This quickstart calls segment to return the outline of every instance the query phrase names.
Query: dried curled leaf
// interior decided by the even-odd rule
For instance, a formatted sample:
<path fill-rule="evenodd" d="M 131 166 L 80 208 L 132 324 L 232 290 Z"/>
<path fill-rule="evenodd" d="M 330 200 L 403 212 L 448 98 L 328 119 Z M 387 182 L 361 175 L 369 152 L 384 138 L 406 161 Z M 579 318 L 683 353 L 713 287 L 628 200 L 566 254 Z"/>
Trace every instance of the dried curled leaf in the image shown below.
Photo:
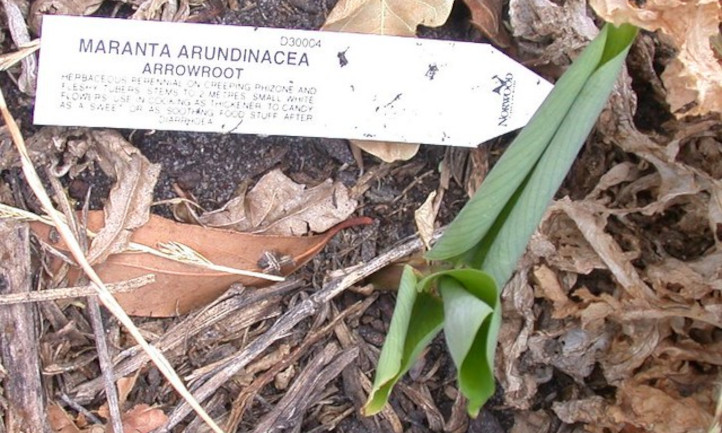
<path fill-rule="evenodd" d="M 138 404 L 122 415 L 122 422 L 124 433 L 148 433 L 165 424 L 168 418 L 162 410 L 157 408 L 152 407 L 146 404 Z M 109 423 L 105 432 L 112 433 L 112 427 Z"/>
<path fill-rule="evenodd" d="M 94 130 L 83 128 L 62 128 L 48 127 L 41 130 L 29 139 L 29 147 L 41 158 L 50 158 L 48 165 L 53 166 L 53 170 L 58 177 L 68 173 L 72 178 L 96 163 L 107 176 L 116 181 L 110 192 L 104 211 L 106 220 L 103 228 L 93 240 L 87 257 L 91 264 L 102 262 L 108 255 L 125 250 L 132 231 L 146 223 L 149 216 L 153 191 L 161 168 L 159 164 L 152 164 L 130 143 L 123 138 L 118 132 L 110 130 Z M 35 164 L 44 163 L 42 159 Z"/>
<path fill-rule="evenodd" d="M 668 64 L 662 76 L 667 92 L 667 100 L 673 113 L 679 117 L 691 115 L 702 115 L 712 112 L 722 113 L 722 66 L 711 45 L 711 38 L 719 36 L 719 28 L 722 21 L 722 7 L 718 0 L 695 0 L 691 1 L 673 0 L 652 0 L 642 3 L 643 7 L 637 7 L 625 0 L 591 0 L 590 4 L 601 17 L 618 25 L 626 22 L 650 31 L 659 31 L 669 36 L 678 52 L 677 56 Z"/>
<path fill-rule="evenodd" d="M 32 2 L 28 22 L 31 29 L 35 34 L 40 35 L 43 15 L 49 14 L 56 15 L 62 15 L 85 16 L 90 15 L 97 11 L 103 2 L 102 0 L 36 0 Z"/>
<path fill-rule="evenodd" d="M 410 159 L 415 156 L 419 149 L 419 144 L 376 141 L 350 140 L 353 146 L 356 146 L 364 151 L 373 155 L 385 162 L 405 161 Z"/>
<path fill-rule="evenodd" d="M 262 177 L 250 192 L 241 194 L 230 201 L 222 208 L 216 211 L 206 213 L 199 217 L 199 222 L 205 226 L 229 228 L 239 231 L 279 235 L 298 236 L 312 233 L 321 233 L 349 217 L 355 209 L 357 202 L 349 197 L 349 190 L 340 182 L 333 183 L 329 180 L 309 189 L 302 185 L 294 182 L 279 170 L 273 170 Z"/>
<path fill-rule="evenodd" d="M 31 39 L 28 31 L 23 12 L 27 10 L 27 3 L 14 0 L 1 0 L 5 14 L 8 28 L 12 36 L 15 45 L 19 48 L 29 43 Z M 23 58 L 22 63 L 22 71 L 18 79 L 18 87 L 20 91 L 29 95 L 34 95 L 37 76 L 37 61 L 35 56 L 30 55 Z"/>
<path fill-rule="evenodd" d="M 499 0 L 463 0 L 469 8 L 471 13 L 471 23 L 475 26 L 488 38 L 496 45 L 503 48 L 511 46 L 511 38 L 508 32 L 502 23 L 503 1 Z"/>
<path fill-rule="evenodd" d="M 417 26 L 422 25 L 432 27 L 443 25 L 450 13 L 453 4 L 453 0 L 432 0 L 428 1 L 410 0 L 341 0 L 331 12 L 322 28 L 323 30 L 403 36 L 415 36 Z"/>
<path fill-rule="evenodd" d="M 402 36 L 415 36 L 417 27 L 421 25 L 432 27 L 440 26 L 445 23 L 451 11 L 453 0 L 431 0 L 427 1 L 413 0 L 341 0 L 336 5 L 327 18 L 321 30 L 332 31 Z M 371 141 L 351 140 L 352 145 L 356 146 L 386 162 L 390 162 L 410 159 L 418 152 L 419 144 Z"/>

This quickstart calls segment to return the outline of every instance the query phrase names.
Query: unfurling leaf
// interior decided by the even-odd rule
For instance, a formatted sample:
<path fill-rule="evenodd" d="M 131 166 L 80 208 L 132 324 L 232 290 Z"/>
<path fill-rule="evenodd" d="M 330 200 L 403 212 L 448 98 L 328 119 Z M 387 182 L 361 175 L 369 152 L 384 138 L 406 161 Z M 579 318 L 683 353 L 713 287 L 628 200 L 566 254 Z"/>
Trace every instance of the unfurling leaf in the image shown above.
<path fill-rule="evenodd" d="M 467 410 L 470 416 L 475 417 L 483 405 L 494 393 L 494 384 L 493 367 L 497 338 L 501 321 L 501 310 L 498 290 L 494 281 L 487 273 L 472 269 L 455 269 L 430 275 L 420 285 L 430 284 L 431 281 L 437 280 L 444 307 L 444 333 L 449 351 L 458 371 L 457 375 L 460 391 L 468 399 Z"/>
<path fill-rule="evenodd" d="M 387 336 L 378 362 L 376 374 L 372 390 L 367 401 L 362 410 L 364 414 L 368 416 L 378 413 L 383 408 L 394 385 L 411 367 L 421 352 L 441 330 L 443 323 L 443 308 L 440 300 L 426 292 L 418 293 L 417 288 L 417 279 L 413 269 L 406 265 L 401 278 L 396 305 Z"/>

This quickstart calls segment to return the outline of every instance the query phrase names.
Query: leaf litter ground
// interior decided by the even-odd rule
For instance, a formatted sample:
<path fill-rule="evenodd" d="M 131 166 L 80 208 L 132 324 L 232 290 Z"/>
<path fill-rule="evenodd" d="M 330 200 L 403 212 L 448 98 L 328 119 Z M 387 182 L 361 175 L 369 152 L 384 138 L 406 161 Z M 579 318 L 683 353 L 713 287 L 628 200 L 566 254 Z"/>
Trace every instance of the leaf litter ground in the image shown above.
<path fill-rule="evenodd" d="M 221 209 L 241 186 L 252 187 L 265 174 L 278 168 L 295 182 L 313 187 L 329 179 L 343 183 L 359 199 L 356 214 L 374 217 L 376 224 L 342 231 L 289 282 L 263 289 L 233 287 L 217 303 L 189 315 L 168 319 L 136 319 L 146 338 L 162 349 L 191 389 L 205 394 L 204 407 L 224 426 L 243 431 L 269 431 L 287 428 L 298 431 L 481 431 L 502 432 L 575 431 L 583 426 L 593 431 L 704 431 L 711 425 L 718 392 L 722 319 L 720 301 L 722 222 L 722 145 L 719 118 L 708 117 L 677 121 L 667 111 L 657 71 L 669 61 L 669 48 L 654 37 L 644 34 L 634 47 L 628 63 L 632 83 L 621 81 L 597 128 L 580 155 L 503 296 L 504 318 L 496 369 L 500 389 L 477 420 L 467 419 L 455 385 L 453 366 L 441 340 L 432 345 L 393 394 L 391 407 L 375 418 L 362 418 L 358 411 L 368 393 L 373 370 L 393 308 L 394 294 L 359 282 L 346 289 L 332 283 L 361 263 L 373 263 L 416 231 L 413 214 L 440 185 L 439 163 L 444 160 L 453 177 L 439 207 L 438 226 L 449 222 L 509 140 L 505 137 L 472 152 L 424 146 L 411 161 L 387 165 L 365 156 L 363 176 L 345 141 L 296 138 L 136 131 L 119 131 L 152 163 L 161 165 L 154 200 L 192 197 L 205 209 Z M 37 303 L 41 333 L 37 339 L 49 416 L 56 430 L 81 431 L 107 419 L 108 410 L 84 297 L 70 301 Z M 582 1 L 569 1 L 563 6 L 545 2 L 512 1 L 508 7 L 516 43 L 508 52 L 553 80 L 589 37 L 594 28 Z M 204 430 L 156 370 L 112 318 L 107 320 L 106 331 L 116 371 L 127 378 L 118 382 L 125 426 L 147 432 L 169 417 L 176 430 Z M 195 21 L 291 28 L 318 29 L 335 2 L 275 1 L 233 2 L 237 12 L 216 1 L 193 7 Z M 91 207 L 101 209 L 116 180 L 97 168 L 64 182 L 72 198 L 81 202 L 89 189 Z M 480 32 L 468 23 L 469 11 L 457 4 L 447 26 L 419 31 L 425 37 L 481 41 Z M 16 167 L 2 171 L 2 203 L 38 210 Z M 32 98 L 20 93 L 10 80 L 2 80 L 2 90 L 27 139 L 38 132 L 29 117 Z M 19 366 L 3 362 L 0 373 L 4 386 L 0 407 L 7 411 L 10 374 Z M 188 216 L 188 206 L 154 207 L 159 214 Z M 528 12 L 554 18 L 554 26 L 529 19 Z M 11 155 L 11 144 L 3 135 L 0 156 Z M 480 2 L 468 2 L 478 16 Z M 100 14 L 113 12 L 104 5 Z"/>

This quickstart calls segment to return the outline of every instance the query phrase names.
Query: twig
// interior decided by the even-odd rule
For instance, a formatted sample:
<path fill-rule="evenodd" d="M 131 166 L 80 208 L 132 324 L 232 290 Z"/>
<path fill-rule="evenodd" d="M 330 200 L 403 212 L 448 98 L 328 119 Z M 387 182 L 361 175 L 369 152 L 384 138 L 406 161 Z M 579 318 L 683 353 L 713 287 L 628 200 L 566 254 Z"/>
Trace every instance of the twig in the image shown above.
<path fill-rule="evenodd" d="M 15 294 L 8 294 L 0 295 L 0 305 L 7 305 L 51 301 L 82 297 L 91 296 L 97 294 L 97 290 L 91 285 L 82 286 L 62 288 Z M 131 292 L 141 287 L 155 282 L 155 274 L 148 274 L 125 281 L 116 283 L 109 283 L 105 285 L 110 293 L 124 293 Z"/>
<path fill-rule="evenodd" d="M 334 279 L 325 284 L 322 289 L 287 312 L 276 321 L 273 326 L 247 346 L 227 363 L 217 374 L 209 379 L 195 390 L 194 394 L 198 400 L 203 401 L 218 390 L 222 386 L 233 376 L 276 341 L 291 332 L 298 323 L 316 313 L 318 309 L 352 285 L 390 264 L 423 249 L 423 243 L 417 236 L 413 236 L 405 243 L 371 260 L 365 265 L 355 267 L 347 274 Z M 187 405 L 180 403 L 170 415 L 168 421 L 162 430 L 166 432 L 178 424 L 190 411 Z M 432 241 L 438 239 L 444 230 L 437 230 L 434 234 Z"/>
<path fill-rule="evenodd" d="M 61 400 L 74 410 L 89 420 L 94 424 L 99 425 L 103 425 L 103 423 L 95 414 L 84 407 L 75 401 L 71 399 L 66 393 L 61 393 L 57 395 Z"/>
<path fill-rule="evenodd" d="M 358 303 L 348 308 L 332 319 L 331 322 L 321 328 L 310 333 L 295 350 L 255 380 L 237 396 L 232 405 L 232 408 L 225 426 L 227 432 L 237 431 L 238 425 L 242 419 L 249 401 L 268 383 L 275 378 L 277 374 L 287 368 L 303 356 L 311 346 L 317 342 L 335 328 L 339 322 L 343 320 L 350 315 L 358 312 L 361 308 L 362 304 Z"/>
<path fill-rule="evenodd" d="M 1 88 L 0 90 L 0 110 L 16 147 L 20 155 L 23 172 L 28 183 L 45 211 L 53 221 L 57 229 L 76 260 L 93 283 L 95 283 L 99 299 L 128 331 L 140 346 L 146 351 L 153 362 L 176 390 L 193 409 L 211 428 L 215 433 L 224 433 L 192 396 L 165 357 L 145 340 L 139 330 L 115 299 L 87 260 L 75 238 L 59 212 L 55 209 L 40 180 L 29 156 L 21 133 L 14 119 L 8 110 Z"/>
<path fill-rule="evenodd" d="M 156 348 L 164 352 L 172 351 L 203 331 L 232 315 L 242 315 L 245 320 L 251 319 L 255 316 L 259 315 L 257 306 L 263 309 L 263 305 L 271 302 L 274 297 L 286 294 L 300 286 L 300 282 L 296 280 L 287 280 L 287 281 L 246 293 L 241 296 L 230 296 L 225 299 L 221 298 L 211 305 L 188 316 L 181 322 L 175 325 L 162 336 L 153 342 Z M 148 360 L 147 355 L 141 351 L 137 345 L 123 351 L 118 357 L 127 357 L 117 364 L 115 371 L 116 379 L 131 374 L 146 365 Z M 82 402 L 90 402 L 102 388 L 102 384 L 97 378 L 76 387 L 75 392 L 75 398 Z"/>
<path fill-rule="evenodd" d="M 37 320 L 37 313 L 34 305 L 14 305 L 0 308 L 0 323 L 2 327 L 0 334 L 0 361 L 9 372 L 4 381 L 4 396 L 8 399 L 3 418 L 8 432 L 41 432 L 46 422 L 45 407 L 42 397 L 42 387 L 39 360 L 39 347 L 36 328 Z M 29 236 L 27 225 L 10 222 L 0 222 L 0 238 L 4 240 L 0 247 L 0 255 L 4 258 L 0 263 L 0 293 L 29 291 L 31 287 Z"/>
<path fill-rule="evenodd" d="M 113 364 L 110 357 L 99 305 L 98 300 L 96 296 L 88 296 L 88 310 L 93 328 L 101 373 L 104 381 L 106 398 L 108 405 L 110 421 L 114 433 L 123 433 L 121 414 L 119 406 L 118 395 L 113 376 Z"/>

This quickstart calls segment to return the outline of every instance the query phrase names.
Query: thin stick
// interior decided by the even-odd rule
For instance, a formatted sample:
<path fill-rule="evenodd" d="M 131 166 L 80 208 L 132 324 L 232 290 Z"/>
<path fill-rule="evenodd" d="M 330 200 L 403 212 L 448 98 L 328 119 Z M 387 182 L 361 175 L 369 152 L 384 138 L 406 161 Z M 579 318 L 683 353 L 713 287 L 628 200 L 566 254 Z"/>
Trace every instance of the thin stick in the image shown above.
<path fill-rule="evenodd" d="M 29 185 L 40 202 L 44 210 L 53 221 L 56 228 L 71 251 L 75 259 L 95 285 L 100 300 L 128 331 L 131 335 L 149 356 L 153 362 L 176 390 L 191 407 L 209 426 L 215 433 L 223 433 L 223 431 L 205 411 L 190 393 L 165 357 L 145 340 L 139 330 L 115 299 L 87 260 L 72 233 L 59 212 L 54 208 L 50 199 L 41 183 L 27 152 L 24 140 L 16 122 L 8 110 L 1 88 L 0 91 L 0 110 L 21 158 L 23 172 Z"/>
<path fill-rule="evenodd" d="M 80 286 L 54 289 L 17 294 L 10 294 L 0 295 L 0 305 L 7 305 L 62 300 L 97 295 L 97 290 L 91 285 Z M 116 283 L 111 283 L 105 284 L 110 293 L 124 293 L 131 292 L 141 287 L 155 282 L 155 274 L 148 274 L 125 281 Z"/>
<path fill-rule="evenodd" d="M 113 364 L 109 352 L 104 328 L 97 296 L 88 296 L 88 310 L 93 328 L 101 373 L 104 381 L 105 392 L 108 405 L 110 421 L 114 433 L 123 433 L 121 414 L 119 406 L 118 393 L 115 385 L 113 371 Z"/>

